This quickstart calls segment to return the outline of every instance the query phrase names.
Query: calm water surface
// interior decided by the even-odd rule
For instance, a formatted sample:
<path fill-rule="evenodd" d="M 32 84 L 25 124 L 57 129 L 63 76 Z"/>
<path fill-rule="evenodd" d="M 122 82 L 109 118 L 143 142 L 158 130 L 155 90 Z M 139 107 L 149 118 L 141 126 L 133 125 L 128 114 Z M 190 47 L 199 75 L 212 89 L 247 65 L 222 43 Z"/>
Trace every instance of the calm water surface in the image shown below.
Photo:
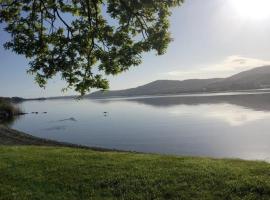
<path fill-rule="evenodd" d="M 26 112 L 39 112 L 39 114 L 29 114 L 21 117 L 11 125 L 14 128 L 29 133 L 35 136 L 66 142 L 84 145 L 135 151 L 168 154 L 220 157 L 230 157 L 248 159 L 257 159 L 270 160 L 270 93 L 266 94 L 245 94 L 202 96 L 179 96 L 151 98 L 142 98 L 95 100 L 63 100 L 29 101 L 21 104 L 22 109 Z M 49 112 L 46 114 L 41 112 Z"/>

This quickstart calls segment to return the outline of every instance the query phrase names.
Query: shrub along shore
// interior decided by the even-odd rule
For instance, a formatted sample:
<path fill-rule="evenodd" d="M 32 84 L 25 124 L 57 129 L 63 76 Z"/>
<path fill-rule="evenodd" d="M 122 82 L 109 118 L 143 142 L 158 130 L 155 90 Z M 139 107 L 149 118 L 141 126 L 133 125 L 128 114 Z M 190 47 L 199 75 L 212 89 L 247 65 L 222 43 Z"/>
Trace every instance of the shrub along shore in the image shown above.
<path fill-rule="evenodd" d="M 0 119 L 5 119 L 14 117 L 16 115 L 21 114 L 21 111 L 9 101 L 8 100 L 0 99 Z"/>
<path fill-rule="evenodd" d="M 15 104 L 20 102 L 19 98 L 1 98 L 0 96 L 0 125 L 2 124 L 7 125 L 12 124 L 15 119 L 20 115 L 24 115 L 28 113 L 23 113 L 19 107 Z"/>

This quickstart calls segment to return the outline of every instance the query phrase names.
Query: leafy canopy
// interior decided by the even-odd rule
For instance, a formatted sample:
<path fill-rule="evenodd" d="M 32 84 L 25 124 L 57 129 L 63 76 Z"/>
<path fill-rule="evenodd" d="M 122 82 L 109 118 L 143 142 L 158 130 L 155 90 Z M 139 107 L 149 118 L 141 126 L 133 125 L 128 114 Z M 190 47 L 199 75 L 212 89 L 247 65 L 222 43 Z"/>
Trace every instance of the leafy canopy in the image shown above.
<path fill-rule="evenodd" d="M 45 87 L 47 80 L 58 74 L 68 83 L 65 89 L 72 88 L 84 95 L 90 88 L 107 89 L 109 85 L 106 75 L 115 75 L 141 63 L 141 56 L 143 52 L 148 52 L 154 49 L 159 56 L 164 53 L 171 39 L 168 29 L 169 25 L 170 8 L 183 4 L 183 0 L 0 0 L 0 23 L 5 24 L 5 31 L 11 34 L 11 39 L 3 45 L 6 49 L 10 49 L 17 53 L 23 55 L 30 60 L 28 72 L 36 76 L 35 80 L 41 87 Z"/>

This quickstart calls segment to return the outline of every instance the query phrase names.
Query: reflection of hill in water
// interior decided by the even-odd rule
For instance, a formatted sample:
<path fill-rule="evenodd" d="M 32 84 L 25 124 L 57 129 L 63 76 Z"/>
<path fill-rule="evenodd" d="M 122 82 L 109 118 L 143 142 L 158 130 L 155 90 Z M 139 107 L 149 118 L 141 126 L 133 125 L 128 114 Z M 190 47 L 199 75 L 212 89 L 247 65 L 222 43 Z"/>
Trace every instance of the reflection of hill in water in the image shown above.
<path fill-rule="evenodd" d="M 157 107 L 167 107 L 179 105 L 188 105 L 211 104 L 215 104 L 226 103 L 244 107 L 255 110 L 260 111 L 270 111 L 270 93 L 266 94 L 249 94 L 241 95 L 207 96 L 187 96 L 175 97 L 147 98 L 129 99 L 125 99 L 125 101 L 141 103 L 142 104 L 149 105 Z"/>

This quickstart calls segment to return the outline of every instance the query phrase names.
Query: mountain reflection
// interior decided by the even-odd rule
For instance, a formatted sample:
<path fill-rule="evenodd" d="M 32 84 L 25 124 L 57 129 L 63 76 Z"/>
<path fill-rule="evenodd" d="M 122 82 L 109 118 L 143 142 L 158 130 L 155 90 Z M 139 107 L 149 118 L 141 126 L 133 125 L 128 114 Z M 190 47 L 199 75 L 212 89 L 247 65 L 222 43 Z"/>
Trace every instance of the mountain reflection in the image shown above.
<path fill-rule="evenodd" d="M 270 111 L 270 93 L 266 93 L 264 94 L 254 94 L 236 95 L 232 95 L 210 96 L 176 96 L 145 98 L 141 98 L 125 99 L 125 101 L 134 102 L 152 106 L 157 107 L 169 107 L 179 105 L 189 105 L 212 104 L 218 104 L 225 103 L 243 107 L 258 111 Z"/>
<path fill-rule="evenodd" d="M 152 97 L 144 97 L 121 99 L 115 99 L 97 100 L 101 103 L 118 102 L 134 103 L 146 105 L 155 108 L 163 108 L 172 115 L 179 116 L 197 116 L 201 118 L 209 119 L 213 119 L 220 120 L 227 123 L 231 126 L 240 126 L 257 120 L 261 120 L 266 118 L 270 118 L 270 93 L 266 93 L 262 94 L 221 95 L 205 96 L 174 96 Z"/>

